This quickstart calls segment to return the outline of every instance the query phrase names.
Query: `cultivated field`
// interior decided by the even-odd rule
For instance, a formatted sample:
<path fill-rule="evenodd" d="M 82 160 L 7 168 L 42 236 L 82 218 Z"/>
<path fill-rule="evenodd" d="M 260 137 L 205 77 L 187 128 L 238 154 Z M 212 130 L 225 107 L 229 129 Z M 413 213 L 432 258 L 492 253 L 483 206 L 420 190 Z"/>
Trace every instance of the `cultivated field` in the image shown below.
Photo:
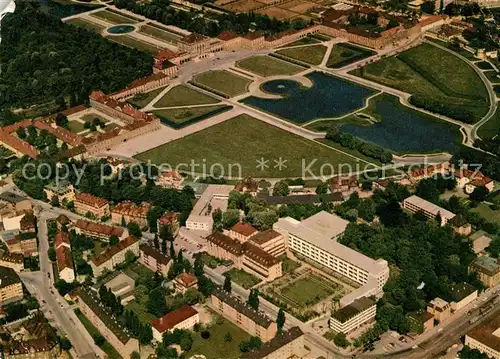
<path fill-rule="evenodd" d="M 154 104 L 154 107 L 158 108 L 163 107 L 168 107 L 185 106 L 205 104 L 214 104 L 220 102 L 220 101 L 212 97 L 184 85 L 178 85 L 168 91 L 159 101 Z"/>
<path fill-rule="evenodd" d="M 437 99 L 451 108 L 471 110 L 477 119 L 481 118 L 487 111 L 488 98 L 486 89 L 481 79 L 468 63 L 453 55 L 430 44 L 422 44 L 395 57 L 386 58 L 353 71 L 354 74 L 412 94 L 420 95 L 428 98 Z"/>
<path fill-rule="evenodd" d="M 364 163 L 318 143 L 298 136 L 253 118 L 247 115 L 241 115 L 234 118 L 183 138 L 160 146 L 135 156 L 140 160 L 150 160 L 154 163 L 168 163 L 173 166 L 180 163 L 188 163 L 192 159 L 201 164 L 204 159 L 208 168 L 215 163 L 223 165 L 227 176 L 229 166 L 232 165 L 233 176 L 238 176 L 237 165 L 241 166 L 241 176 L 264 177 L 296 177 L 302 174 L 303 165 L 307 166 L 312 160 L 317 159 L 311 167 L 312 171 L 319 172 L 321 166 L 330 164 L 337 173 L 339 164 L 364 167 Z M 286 161 L 286 168 L 282 167 L 281 170 L 273 165 L 273 159 L 278 160 L 280 156 Z M 271 162 L 262 168 L 255 168 L 261 158 L 267 159 Z M 328 172 L 328 167 L 324 167 L 325 172 Z"/>
<path fill-rule="evenodd" d="M 197 84 L 207 88 L 212 89 L 216 92 L 224 94 L 230 97 L 233 97 L 244 93 L 248 91 L 248 87 L 252 81 L 246 78 L 234 74 L 228 71 L 222 70 L 215 70 L 202 73 L 195 76 L 192 81 Z"/>
<path fill-rule="evenodd" d="M 305 68 L 270 56 L 263 55 L 261 56 L 255 56 L 251 57 L 241 60 L 236 63 L 236 67 L 238 67 L 256 74 L 264 77 L 280 75 L 292 75 L 296 74 L 305 70 Z"/>
<path fill-rule="evenodd" d="M 122 14 L 118 14 L 114 12 L 107 10 L 103 10 L 91 14 L 88 16 L 90 16 L 102 19 L 113 24 L 133 24 L 138 22 L 138 20 L 132 17 Z"/>
<path fill-rule="evenodd" d="M 120 36 L 107 36 L 106 38 L 110 40 L 125 46 L 137 49 L 138 50 L 150 53 L 155 54 L 162 49 L 152 44 L 141 41 L 133 37 L 126 35 L 122 35 Z"/>
<path fill-rule="evenodd" d="M 79 27 L 94 31 L 100 34 L 106 27 L 83 18 L 74 18 L 67 21 L 66 22 L 66 23 Z"/>
<path fill-rule="evenodd" d="M 321 64 L 327 49 L 327 47 L 322 45 L 313 45 L 311 46 L 299 47 L 297 48 L 283 49 L 275 52 L 281 55 L 285 56 L 313 65 L 317 65 Z"/>
<path fill-rule="evenodd" d="M 147 25 L 143 25 L 140 29 L 139 32 L 170 43 L 177 44 L 177 43 L 181 38 L 182 37 L 178 35 L 168 31 L 158 28 L 158 27 L 146 24 Z"/>

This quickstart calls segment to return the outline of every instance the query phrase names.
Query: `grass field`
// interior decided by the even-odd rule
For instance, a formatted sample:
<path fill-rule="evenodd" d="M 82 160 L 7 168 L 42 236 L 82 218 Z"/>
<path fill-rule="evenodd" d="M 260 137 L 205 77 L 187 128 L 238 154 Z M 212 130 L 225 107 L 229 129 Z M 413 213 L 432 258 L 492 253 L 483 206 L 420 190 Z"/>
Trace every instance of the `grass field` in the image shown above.
<path fill-rule="evenodd" d="M 79 27 L 94 31 L 98 33 L 101 33 L 106 27 L 96 23 L 86 20 L 82 18 L 75 18 L 68 20 L 66 23 Z"/>
<path fill-rule="evenodd" d="M 322 64 L 321 63 L 328 47 L 321 45 L 313 45 L 311 46 L 299 47 L 297 48 L 283 49 L 275 52 L 281 55 L 301 61 L 309 64 L 316 65 Z"/>
<path fill-rule="evenodd" d="M 304 45 L 308 45 L 321 43 L 321 41 L 312 37 L 311 37 L 308 36 L 303 38 L 288 44 L 282 46 L 279 48 L 285 48 L 295 46 Z"/>
<path fill-rule="evenodd" d="M 163 107 L 188 106 L 193 105 L 210 104 L 214 104 L 220 102 L 220 101 L 212 97 L 184 85 L 178 85 L 169 90 L 159 101 L 154 104 L 154 107 L 158 108 Z"/>
<path fill-rule="evenodd" d="M 480 61 L 475 63 L 475 65 L 479 68 L 485 70 L 492 70 L 493 68 L 491 64 L 489 62 L 485 61 Z"/>
<path fill-rule="evenodd" d="M 215 70 L 209 71 L 196 75 L 193 79 L 193 82 L 229 96 L 232 97 L 242 94 L 248 91 L 248 87 L 252 81 L 246 78 L 234 74 L 224 70 Z"/>
<path fill-rule="evenodd" d="M 255 276 L 244 271 L 240 269 L 234 268 L 230 269 L 230 270 L 223 273 L 224 276 L 230 276 L 232 281 L 246 289 L 249 289 L 261 282 L 261 280 Z"/>
<path fill-rule="evenodd" d="M 496 83 L 500 83 L 500 77 L 496 76 L 498 75 L 498 72 L 494 70 L 490 70 L 492 71 L 485 71 L 484 73 L 491 83 L 495 84 Z"/>
<path fill-rule="evenodd" d="M 461 59 L 430 44 L 422 44 L 395 57 L 386 58 L 356 70 L 352 73 L 368 79 L 409 93 L 439 100 L 450 107 L 472 110 L 477 120 L 481 118 L 487 111 L 488 98 L 486 88 L 480 78 L 469 64 Z"/>
<path fill-rule="evenodd" d="M 490 222 L 496 223 L 500 222 L 500 210 L 495 211 L 491 209 L 489 205 L 484 203 L 480 203 L 477 207 L 472 209 L 472 212 L 476 213 Z"/>
<path fill-rule="evenodd" d="M 68 127 L 70 131 L 76 134 L 77 134 L 85 129 L 84 126 L 84 124 L 78 121 L 69 121 L 68 123 Z"/>
<path fill-rule="evenodd" d="M 183 353 L 186 358 L 190 358 L 196 354 L 203 354 L 208 359 L 237 359 L 242 355 L 238 347 L 241 342 L 249 339 L 250 335 L 224 318 L 222 324 L 212 324 L 208 329 L 210 336 L 208 339 L 202 339 L 200 333 L 193 333 L 193 344 L 190 351 Z M 225 341 L 224 339 L 228 332 L 233 339 L 229 342 Z"/>
<path fill-rule="evenodd" d="M 139 93 L 137 94 L 133 97 L 126 101 L 128 102 L 134 106 L 138 108 L 141 108 L 146 106 L 157 96 L 167 87 L 165 86 L 145 93 Z"/>
<path fill-rule="evenodd" d="M 326 66 L 330 68 L 339 68 L 373 55 L 376 53 L 350 44 L 344 44 L 340 43 L 333 46 L 331 52 L 327 61 Z"/>
<path fill-rule="evenodd" d="M 167 42 L 176 44 L 180 39 L 181 37 L 170 32 L 160 29 L 157 27 L 149 25 L 143 25 L 138 32 L 143 33 Z"/>
<path fill-rule="evenodd" d="M 280 289 L 278 296 L 280 300 L 284 301 L 291 306 L 298 308 L 310 306 L 315 304 L 331 295 L 341 288 L 340 286 L 319 276 L 313 274 L 309 276 L 301 278 Z"/>
<path fill-rule="evenodd" d="M 260 56 L 255 56 L 244 59 L 237 62 L 236 66 L 243 69 L 264 77 L 279 75 L 293 75 L 300 72 L 305 70 L 305 68 L 279 59 L 264 55 Z"/>
<path fill-rule="evenodd" d="M 454 47 L 452 43 L 433 38 L 429 37 L 426 37 L 425 39 L 432 42 L 447 48 L 459 54 L 464 57 L 470 61 L 473 61 L 478 59 L 474 56 L 474 54 L 462 48 L 458 49 L 455 46 Z"/>
<path fill-rule="evenodd" d="M 293 272 L 293 271 L 301 266 L 301 262 L 297 262 L 283 255 L 279 258 L 282 259 L 282 272 L 284 273 L 288 273 Z"/>
<path fill-rule="evenodd" d="M 344 164 L 343 171 L 347 171 L 347 165 L 365 167 L 363 162 L 315 142 L 298 136 L 253 118 L 247 115 L 241 115 L 234 118 L 183 138 L 160 146 L 137 155 L 137 159 L 145 161 L 150 160 L 154 163 L 168 163 L 173 166 L 180 163 L 188 163 L 193 159 L 201 164 L 202 160 L 206 161 L 207 168 L 216 163 L 224 167 L 224 175 L 229 176 L 232 170 L 232 176 L 271 177 L 294 177 L 301 176 L 304 168 L 310 168 L 314 173 L 319 175 L 321 166 L 324 166 L 324 175 L 331 174 L 332 167 L 336 173 L 340 164 Z M 273 159 L 278 160 L 280 156 L 286 161 L 286 167 L 280 170 L 273 166 Z M 260 158 L 269 159 L 268 167 L 256 168 L 257 162 Z M 240 174 L 238 168 L 238 164 L 242 170 Z M 304 173 L 307 177 L 312 174 Z M 310 165 L 315 160 L 314 164 Z"/>
<path fill-rule="evenodd" d="M 221 108 L 226 107 L 226 105 L 216 105 L 214 106 L 195 107 L 187 108 L 167 109 L 152 111 L 153 113 L 161 119 L 163 119 L 179 124 L 181 124 L 203 115 L 204 115 Z"/>
<path fill-rule="evenodd" d="M 107 36 L 106 38 L 112 41 L 128 47 L 134 48 L 141 51 L 150 53 L 155 54 L 161 49 L 155 45 L 144 42 L 127 35 L 122 35 L 120 36 Z"/>
<path fill-rule="evenodd" d="M 113 24 L 133 24 L 138 22 L 137 20 L 131 17 L 113 12 L 108 10 L 103 10 L 90 14 L 90 16 L 102 19 Z"/>
<path fill-rule="evenodd" d="M 92 337 L 95 334 L 99 334 L 103 335 L 98 330 L 90 321 L 86 316 L 81 313 L 78 313 L 76 310 L 75 313 L 78 318 L 89 333 Z M 107 354 L 109 359 L 121 359 L 122 357 L 111 344 L 107 341 L 105 341 L 105 342 L 100 348 Z"/>
<path fill-rule="evenodd" d="M 491 118 L 478 129 L 477 133 L 480 138 L 484 140 L 485 139 L 489 139 L 499 134 L 500 134 L 500 107 L 497 107 L 497 109 L 495 113 L 492 118 Z"/>
<path fill-rule="evenodd" d="M 98 119 L 102 122 L 105 123 L 109 122 L 107 119 L 97 114 L 93 113 L 89 114 L 87 114 L 82 116 L 80 119 L 85 122 L 90 122 L 97 118 Z"/>
<path fill-rule="evenodd" d="M 135 300 L 133 300 L 125 306 L 126 311 L 127 310 L 131 310 L 136 313 L 139 319 L 143 324 L 150 323 L 154 320 L 158 318 L 153 315 L 152 314 L 147 312 L 145 301 L 143 305 L 141 299 L 141 303 L 139 303 Z M 147 295 L 146 297 L 146 302 L 147 300 Z"/>

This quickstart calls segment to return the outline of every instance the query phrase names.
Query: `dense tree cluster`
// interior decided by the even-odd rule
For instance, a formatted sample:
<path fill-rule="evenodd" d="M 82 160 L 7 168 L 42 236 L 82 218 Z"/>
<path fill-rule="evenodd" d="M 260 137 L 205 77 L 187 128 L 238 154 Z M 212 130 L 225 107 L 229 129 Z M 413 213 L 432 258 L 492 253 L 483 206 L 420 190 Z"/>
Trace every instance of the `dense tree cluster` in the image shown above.
<path fill-rule="evenodd" d="M 224 13 L 217 15 L 206 13 L 202 16 L 195 12 L 188 12 L 176 9 L 170 6 L 169 0 L 154 0 L 150 2 L 143 2 L 135 0 L 115 0 L 114 3 L 118 8 L 124 8 L 167 25 L 173 25 L 194 32 L 214 37 L 225 31 L 231 31 L 241 34 L 246 34 L 249 29 L 260 30 L 271 34 L 290 29 L 300 29 L 306 27 L 309 23 L 301 19 L 289 21 L 280 21 L 275 18 L 253 12 L 245 13 Z"/>
<path fill-rule="evenodd" d="M 58 98 L 58 103 L 64 104 L 68 98 L 70 107 L 85 102 L 91 90 L 100 89 L 106 92 L 118 91 L 136 79 L 151 74 L 152 59 L 151 55 L 114 43 L 93 32 L 67 24 L 41 11 L 37 2 L 23 2 L 16 5 L 16 11 L 3 19 L 2 34 L 2 45 L 0 49 L 0 64 L 2 68 L 2 75 L 0 81 L 0 107 L 27 106 L 48 102 Z"/>
<path fill-rule="evenodd" d="M 416 95 L 412 95 L 409 100 L 410 103 L 415 106 L 429 111 L 435 113 L 442 115 L 470 124 L 474 122 L 474 113 L 471 111 L 463 108 L 455 107 L 451 107 L 440 100 L 422 96 Z"/>
<path fill-rule="evenodd" d="M 124 309 L 121 303 L 120 299 L 115 296 L 110 289 L 107 288 L 103 285 L 101 285 L 99 289 L 99 297 L 102 303 L 116 316 L 118 316 L 122 314 Z"/>
<path fill-rule="evenodd" d="M 455 165 L 460 165 L 461 163 L 465 163 L 472 164 L 472 167 L 480 166 L 480 171 L 487 176 L 498 181 L 500 180 L 500 159 L 497 157 L 475 149 L 465 146 L 461 146 L 458 150 L 454 155 L 452 161 Z"/>
<path fill-rule="evenodd" d="M 357 150 L 366 156 L 379 160 L 383 163 L 390 163 L 392 160 L 392 153 L 382 147 L 375 144 L 363 141 L 349 133 L 345 133 L 341 132 L 339 128 L 335 126 L 333 126 L 328 130 L 325 138 L 339 144 L 344 147 Z"/>

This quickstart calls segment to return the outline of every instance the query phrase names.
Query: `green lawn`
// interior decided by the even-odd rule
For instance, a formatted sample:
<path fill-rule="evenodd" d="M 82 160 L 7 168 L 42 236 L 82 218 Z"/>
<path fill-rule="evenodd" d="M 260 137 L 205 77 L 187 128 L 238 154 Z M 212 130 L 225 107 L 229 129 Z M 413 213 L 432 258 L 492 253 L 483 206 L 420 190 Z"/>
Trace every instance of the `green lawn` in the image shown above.
<path fill-rule="evenodd" d="M 133 24 L 138 22 L 137 20 L 133 18 L 123 14 L 118 14 L 114 12 L 107 10 L 103 10 L 90 14 L 90 16 L 102 19 L 113 24 Z"/>
<path fill-rule="evenodd" d="M 224 167 L 224 175 L 229 177 L 231 171 L 233 176 L 248 177 L 289 177 L 312 176 L 306 169 L 311 169 L 315 175 L 319 175 L 322 165 L 324 175 L 331 174 L 332 169 L 337 173 L 340 164 L 345 165 L 341 168 L 344 172 L 350 170 L 346 167 L 359 165 L 363 169 L 363 162 L 315 142 L 270 125 L 246 115 L 241 115 L 234 118 L 183 138 L 160 146 L 137 155 L 137 159 L 144 161 L 150 160 L 154 163 L 168 163 L 172 166 L 181 163 L 190 163 L 191 159 L 200 163 L 197 169 L 201 168 L 201 162 L 206 163 L 207 168 L 216 163 Z M 280 156 L 286 161 L 286 167 L 278 168 L 273 165 L 273 160 L 278 160 Z M 255 168 L 261 158 L 269 160 L 266 167 Z"/>
<path fill-rule="evenodd" d="M 106 28 L 106 27 L 96 23 L 86 20 L 82 18 L 74 18 L 67 21 L 66 22 L 66 23 L 79 27 L 83 28 L 100 33 Z"/>
<path fill-rule="evenodd" d="M 454 47 L 452 43 L 429 37 L 426 37 L 425 39 L 447 48 L 459 54 L 464 57 L 470 61 L 473 61 L 478 59 L 474 56 L 474 54 L 462 48 L 458 49 Z"/>
<path fill-rule="evenodd" d="M 304 45 L 308 45 L 321 43 L 321 41 L 312 37 L 310 37 L 308 36 L 288 44 L 282 46 L 279 48 L 285 48 L 295 46 Z"/>
<path fill-rule="evenodd" d="M 331 295 L 341 288 L 338 284 L 324 279 L 316 275 L 312 274 L 312 275 L 297 280 L 284 287 L 279 290 L 279 299 L 284 301 L 294 307 L 307 307 L 320 301 Z"/>
<path fill-rule="evenodd" d="M 373 55 L 376 53 L 350 44 L 345 44 L 341 43 L 333 46 L 327 62 L 326 66 L 330 68 L 339 68 Z"/>
<path fill-rule="evenodd" d="M 81 120 L 85 122 L 90 122 L 97 118 L 98 119 L 102 122 L 105 123 L 109 122 L 107 119 L 97 114 L 93 113 L 89 114 L 87 114 L 80 117 Z"/>
<path fill-rule="evenodd" d="M 150 102 L 164 90 L 167 86 L 166 86 L 144 93 L 139 93 L 127 101 L 129 103 L 135 107 L 140 108 L 147 106 Z"/>
<path fill-rule="evenodd" d="M 479 68 L 485 70 L 492 70 L 493 68 L 491 64 L 489 62 L 485 61 L 480 61 L 475 63 L 475 65 Z"/>
<path fill-rule="evenodd" d="M 255 276 L 244 271 L 240 269 L 234 268 L 232 268 L 232 269 L 223 273 L 224 276 L 230 276 L 232 281 L 246 289 L 249 289 L 261 282 L 261 280 Z"/>
<path fill-rule="evenodd" d="M 138 40 L 128 35 L 112 36 L 111 35 L 106 37 L 109 40 L 120 44 L 129 47 L 134 48 L 141 51 L 146 52 L 153 54 L 157 53 L 162 49 L 154 45 Z"/>
<path fill-rule="evenodd" d="M 193 344 L 191 350 L 188 352 L 184 353 L 185 358 L 189 358 L 196 354 L 202 354 L 208 359 L 238 359 L 241 355 L 239 348 L 240 343 L 249 339 L 250 335 L 226 319 L 225 318 L 222 324 L 212 324 L 208 329 L 210 336 L 208 339 L 202 339 L 200 333 L 193 333 Z M 228 332 L 232 339 L 229 343 L 224 339 Z"/>
<path fill-rule="evenodd" d="M 498 72 L 494 70 L 490 70 L 492 71 L 485 71 L 484 73 L 488 79 L 489 79 L 491 83 L 500 83 L 500 77 L 496 76 L 498 75 Z"/>
<path fill-rule="evenodd" d="M 236 66 L 243 69 L 264 77 L 279 75 L 293 75 L 300 72 L 304 71 L 306 69 L 304 67 L 294 64 L 270 56 L 264 55 L 259 56 L 254 56 L 241 60 L 236 63 Z"/>
<path fill-rule="evenodd" d="M 92 337 L 95 334 L 101 334 L 84 314 L 75 310 L 75 314 Z M 121 359 L 122 357 L 111 344 L 107 341 L 105 341 L 105 342 L 100 348 L 107 354 L 109 359 Z"/>
<path fill-rule="evenodd" d="M 76 134 L 77 134 L 82 131 L 85 130 L 84 125 L 84 124 L 78 121 L 74 120 L 68 122 L 68 127 L 70 131 Z"/>
<path fill-rule="evenodd" d="M 488 111 L 488 101 L 486 89 L 482 81 L 469 64 L 461 59 L 430 44 L 425 43 L 394 57 L 386 58 L 351 72 L 368 79 L 409 93 L 439 100 L 450 107 L 471 110 L 475 115 L 477 121 Z"/>
<path fill-rule="evenodd" d="M 313 65 L 317 65 L 321 64 L 327 49 L 327 47 L 322 45 L 313 45 L 311 46 L 300 47 L 296 48 L 284 49 L 276 51 L 276 53 L 294 59 Z"/>
<path fill-rule="evenodd" d="M 193 78 L 193 82 L 215 91 L 226 95 L 232 97 L 242 94 L 248 91 L 248 87 L 252 81 L 252 80 L 234 74 L 224 70 L 214 70 L 212 71 L 208 71 L 197 75 Z"/>
<path fill-rule="evenodd" d="M 201 254 L 201 257 L 204 264 L 210 268 L 214 269 L 219 265 L 221 261 L 219 259 L 212 256 L 205 252 Z"/>
<path fill-rule="evenodd" d="M 140 28 L 139 32 L 159 39 L 167 42 L 176 44 L 180 39 L 182 37 L 161 29 L 155 26 L 149 25 L 144 25 Z"/>
<path fill-rule="evenodd" d="M 227 107 L 229 111 L 230 107 L 223 105 L 216 105 L 214 106 L 195 107 L 191 107 L 172 109 L 167 109 L 152 111 L 155 115 L 162 119 L 178 124 L 181 124 L 199 117 L 214 111 Z"/>
<path fill-rule="evenodd" d="M 133 262 L 128 268 L 137 274 L 141 277 L 150 277 L 154 275 L 154 272 L 152 271 L 148 268 L 141 264 L 137 262 Z"/>
<path fill-rule="evenodd" d="M 285 273 L 289 273 L 293 271 L 301 266 L 301 262 L 297 262 L 283 255 L 279 258 L 282 260 L 282 272 Z"/>
<path fill-rule="evenodd" d="M 168 91 L 159 101 L 154 104 L 154 107 L 160 108 L 161 107 L 169 107 L 186 106 L 202 104 L 214 104 L 220 102 L 219 100 L 184 85 L 178 85 Z"/>
<path fill-rule="evenodd" d="M 477 133 L 480 138 L 484 140 L 485 139 L 489 139 L 499 134 L 500 134 L 500 107 L 497 107 L 497 109 L 494 115 L 485 123 L 478 129 Z"/>
<path fill-rule="evenodd" d="M 146 304 L 144 304 L 148 302 L 140 303 L 139 303 L 135 300 L 133 300 L 125 306 L 126 311 L 127 310 L 131 310 L 136 313 L 139 319 L 143 324 L 149 323 L 153 322 L 152 321 L 157 319 L 157 317 L 147 311 Z"/>
<path fill-rule="evenodd" d="M 480 203 L 477 207 L 472 209 L 472 212 L 478 213 L 481 217 L 485 218 L 487 221 L 491 222 L 496 223 L 500 222 L 500 210 L 495 211 L 491 209 L 489 205 L 484 203 Z"/>

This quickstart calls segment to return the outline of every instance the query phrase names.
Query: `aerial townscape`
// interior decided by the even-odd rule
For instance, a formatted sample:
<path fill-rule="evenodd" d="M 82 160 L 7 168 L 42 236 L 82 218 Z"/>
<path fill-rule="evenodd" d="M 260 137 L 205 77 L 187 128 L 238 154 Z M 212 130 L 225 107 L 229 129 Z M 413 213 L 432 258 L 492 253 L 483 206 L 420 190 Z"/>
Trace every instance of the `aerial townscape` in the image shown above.
<path fill-rule="evenodd" d="M 500 0 L 183 0 L 0 0 L 0 359 L 102 358 L 117 359 L 345 359 L 352 358 L 431 359 L 500 359 Z"/>

